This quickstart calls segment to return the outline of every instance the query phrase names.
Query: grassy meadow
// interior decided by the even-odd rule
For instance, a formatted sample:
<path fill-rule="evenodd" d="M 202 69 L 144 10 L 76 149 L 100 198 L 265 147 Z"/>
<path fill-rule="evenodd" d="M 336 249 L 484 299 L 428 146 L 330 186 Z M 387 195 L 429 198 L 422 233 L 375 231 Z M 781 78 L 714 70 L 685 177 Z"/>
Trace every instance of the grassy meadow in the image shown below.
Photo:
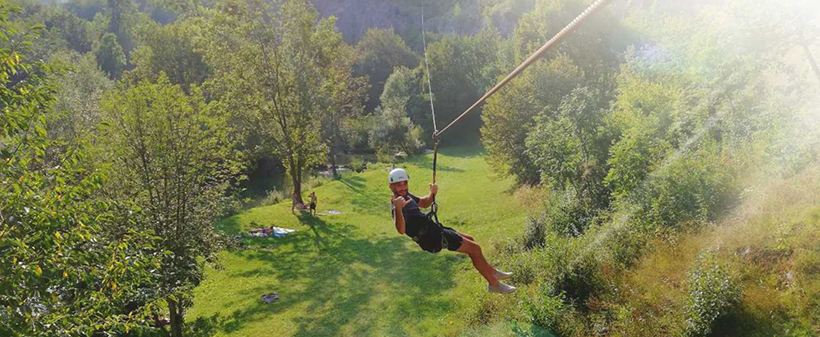
<path fill-rule="evenodd" d="M 486 283 L 473 268 L 469 258 L 448 251 L 434 255 L 422 251 L 411 239 L 396 232 L 389 215 L 389 192 L 386 181 L 389 164 L 378 164 L 360 174 L 348 173 L 341 180 L 329 181 L 314 189 L 318 198 L 318 217 L 305 214 L 291 215 L 289 202 L 251 209 L 224 220 L 218 226 L 230 233 L 239 233 L 252 228 L 272 225 L 298 230 L 282 238 L 247 239 L 247 249 L 227 251 L 221 254 L 221 269 L 208 269 L 205 280 L 195 291 L 195 304 L 186 317 L 202 333 L 214 333 L 218 336 L 326 336 L 402 335 L 417 336 L 474 334 L 479 335 L 497 335 L 501 333 L 530 334 L 532 327 L 504 324 L 469 330 L 468 313 L 475 309 L 479 296 L 486 296 Z M 496 244 L 520 236 L 524 230 L 526 208 L 513 193 L 511 180 L 495 180 L 480 148 L 452 148 L 442 150 L 439 159 L 437 180 L 440 190 L 438 197 L 440 220 L 447 225 L 474 236 L 482 246 L 491 263 L 504 267 L 504 262 L 494 259 Z M 413 157 L 403 164 L 411 177 L 411 193 L 426 195 L 431 177 L 432 155 Z M 281 298 L 273 304 L 262 303 L 261 296 L 275 291 Z M 328 215 L 330 209 L 342 211 L 341 215 Z"/>

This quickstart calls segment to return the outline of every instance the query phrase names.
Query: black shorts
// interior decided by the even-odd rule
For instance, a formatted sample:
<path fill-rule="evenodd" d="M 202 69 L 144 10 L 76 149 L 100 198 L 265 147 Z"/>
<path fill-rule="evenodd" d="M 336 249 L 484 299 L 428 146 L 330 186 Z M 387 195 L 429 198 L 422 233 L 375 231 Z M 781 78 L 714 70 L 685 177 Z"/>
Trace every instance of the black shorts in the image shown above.
<path fill-rule="evenodd" d="M 452 251 L 457 251 L 460 247 L 463 241 L 463 239 L 457 231 L 452 228 L 435 224 L 429 224 L 428 229 L 414 239 L 423 250 L 433 253 L 437 253 L 445 248 Z"/>
<path fill-rule="evenodd" d="M 310 203 L 310 205 L 309 205 L 311 210 L 315 210 L 316 208 L 316 203 Z"/>

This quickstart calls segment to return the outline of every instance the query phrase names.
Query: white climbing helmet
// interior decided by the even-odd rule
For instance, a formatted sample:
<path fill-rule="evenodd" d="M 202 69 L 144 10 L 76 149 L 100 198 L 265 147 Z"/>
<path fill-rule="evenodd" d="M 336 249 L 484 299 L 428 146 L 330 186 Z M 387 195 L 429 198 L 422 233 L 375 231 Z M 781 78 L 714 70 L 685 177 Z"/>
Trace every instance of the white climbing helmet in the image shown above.
<path fill-rule="evenodd" d="M 405 170 L 401 168 L 397 168 L 392 170 L 389 174 L 389 183 L 395 183 L 405 181 L 409 181 L 409 176 Z"/>

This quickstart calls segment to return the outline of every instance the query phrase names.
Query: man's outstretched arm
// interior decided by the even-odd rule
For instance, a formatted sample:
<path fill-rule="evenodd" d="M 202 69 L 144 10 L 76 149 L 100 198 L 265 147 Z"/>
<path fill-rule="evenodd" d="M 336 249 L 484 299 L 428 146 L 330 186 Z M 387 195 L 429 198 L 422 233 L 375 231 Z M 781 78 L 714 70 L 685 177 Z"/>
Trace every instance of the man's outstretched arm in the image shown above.
<path fill-rule="evenodd" d="M 436 184 L 432 183 L 430 185 L 430 194 L 424 197 L 420 198 L 419 202 L 418 203 L 420 208 L 426 208 L 430 207 L 435 199 L 435 195 L 437 194 L 438 190 L 438 188 Z"/>

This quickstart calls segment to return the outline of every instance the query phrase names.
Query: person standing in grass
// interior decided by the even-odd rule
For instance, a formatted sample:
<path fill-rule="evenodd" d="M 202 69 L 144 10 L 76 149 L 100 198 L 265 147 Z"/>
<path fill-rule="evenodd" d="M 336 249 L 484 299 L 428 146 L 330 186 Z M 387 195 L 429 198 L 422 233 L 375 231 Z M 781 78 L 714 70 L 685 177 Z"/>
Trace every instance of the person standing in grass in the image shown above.
<path fill-rule="evenodd" d="M 310 210 L 310 214 L 313 216 L 317 215 L 316 214 L 317 198 L 315 192 L 312 192 L 310 195 L 310 206 L 309 204 Z"/>
<path fill-rule="evenodd" d="M 430 194 L 420 198 L 408 192 L 409 175 L 402 168 L 395 168 L 389 174 L 389 187 L 392 192 L 391 198 L 392 204 L 391 211 L 397 231 L 410 237 L 424 250 L 433 253 L 437 253 L 445 248 L 449 250 L 465 254 L 470 257 L 475 268 L 489 282 L 488 291 L 498 293 L 512 293 L 516 288 L 498 281 L 510 277 L 511 273 L 499 271 L 492 267 L 485 258 L 479 245 L 472 236 L 459 232 L 452 228 L 440 225 L 422 212 L 421 208 L 430 207 L 438 190 L 437 184 L 430 184 Z"/>

